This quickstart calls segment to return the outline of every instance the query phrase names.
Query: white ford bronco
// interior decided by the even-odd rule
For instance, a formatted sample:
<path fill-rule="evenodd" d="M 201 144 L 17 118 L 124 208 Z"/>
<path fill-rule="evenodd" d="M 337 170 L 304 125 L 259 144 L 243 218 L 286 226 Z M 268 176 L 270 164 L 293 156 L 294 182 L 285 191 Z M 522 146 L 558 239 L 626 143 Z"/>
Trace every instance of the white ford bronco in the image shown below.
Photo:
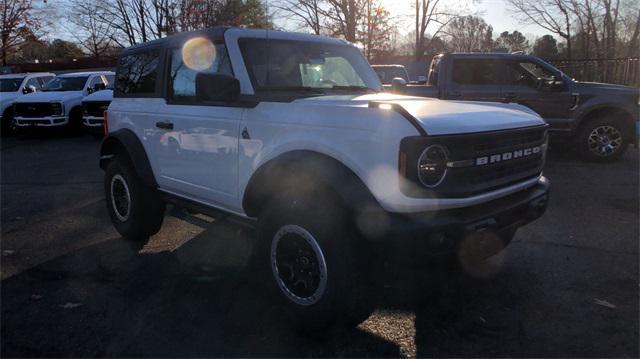
<path fill-rule="evenodd" d="M 14 110 L 15 122 L 18 128 L 33 127 L 64 127 L 79 131 L 82 127 L 82 100 L 86 95 L 105 89 L 109 83 L 109 78 L 114 76 L 113 72 L 102 71 L 100 72 L 83 72 L 62 74 L 47 83 L 41 91 L 18 98 L 14 104 Z"/>
<path fill-rule="evenodd" d="M 547 207 L 549 182 L 542 175 L 547 143 L 547 127 L 540 117 L 521 105 L 448 101 L 383 93 L 381 82 L 357 48 L 341 40 L 305 34 L 231 28 L 184 33 L 124 49 L 117 67 L 114 96 L 106 115 L 106 135 L 101 147 L 100 167 L 105 170 L 104 188 L 108 210 L 116 230 L 126 239 L 143 241 L 160 230 L 167 202 L 210 215 L 223 214 L 256 226 L 257 237 L 254 257 L 259 273 L 266 273 L 274 294 L 294 320 L 321 326 L 337 323 L 354 324 L 363 321 L 373 309 L 367 290 L 380 263 L 368 257 L 374 242 L 407 245 L 417 242 L 433 244 L 433 252 L 456 252 L 464 242 L 467 248 L 477 248 L 484 258 L 497 253 L 513 238 L 517 228 L 541 216 Z"/>

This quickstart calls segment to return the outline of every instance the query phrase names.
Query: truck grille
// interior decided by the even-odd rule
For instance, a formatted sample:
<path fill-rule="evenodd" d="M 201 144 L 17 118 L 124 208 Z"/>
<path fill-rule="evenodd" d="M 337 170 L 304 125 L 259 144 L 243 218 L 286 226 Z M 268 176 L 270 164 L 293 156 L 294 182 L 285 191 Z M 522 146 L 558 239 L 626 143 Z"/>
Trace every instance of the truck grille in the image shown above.
<path fill-rule="evenodd" d="M 485 192 L 502 188 L 537 176 L 541 173 L 544 162 L 544 147 L 539 152 L 515 158 L 491 160 L 491 156 L 501 156 L 505 154 L 511 154 L 544 145 L 546 140 L 546 126 L 539 126 L 520 129 L 471 134 L 437 136 L 429 137 L 414 137 L 403 140 L 402 148 L 408 145 L 414 149 L 406 148 L 402 150 L 415 156 L 420 156 L 422 149 L 431 144 L 437 144 L 444 145 L 449 151 L 449 161 L 465 163 L 459 167 L 448 168 L 446 176 L 440 185 L 430 191 L 416 182 L 403 185 L 402 189 L 405 194 L 416 197 L 462 197 L 475 195 Z M 417 178 L 417 170 L 412 168 L 417 161 L 409 156 L 407 160 L 407 171 L 407 179 Z M 487 159 L 486 165 L 476 163 L 479 158 Z M 417 142 L 409 145 L 413 141 Z"/>
<path fill-rule="evenodd" d="M 83 102 L 83 112 L 85 116 L 100 117 L 104 117 L 104 112 L 108 107 L 111 101 L 92 101 L 90 102 Z"/>
<path fill-rule="evenodd" d="M 15 117 L 35 118 L 46 117 L 53 115 L 53 109 L 51 103 L 47 102 L 48 103 L 15 103 Z"/>

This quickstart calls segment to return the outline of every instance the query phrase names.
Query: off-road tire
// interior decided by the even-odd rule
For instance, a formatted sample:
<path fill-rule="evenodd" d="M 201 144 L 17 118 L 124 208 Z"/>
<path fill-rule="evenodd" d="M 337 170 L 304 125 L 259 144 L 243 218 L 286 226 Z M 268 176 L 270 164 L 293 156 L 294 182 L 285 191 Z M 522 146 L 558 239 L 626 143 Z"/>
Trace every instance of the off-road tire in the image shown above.
<path fill-rule="evenodd" d="M 305 332 L 316 332 L 333 325 L 344 327 L 354 327 L 370 316 L 376 305 L 375 278 L 372 274 L 373 259 L 369 254 L 366 244 L 361 241 L 349 222 L 347 212 L 333 192 L 325 189 L 291 191 L 280 195 L 270 201 L 261 212 L 258 218 L 257 235 L 257 249 L 254 255 L 254 269 L 260 272 L 275 302 L 283 308 L 294 325 Z M 277 234 L 284 228 L 302 228 L 310 234 L 317 243 L 324 257 L 326 274 L 326 284 L 323 290 L 311 304 L 304 305 L 294 302 L 278 282 L 278 275 L 274 269 L 278 266 L 273 264 L 274 244 Z"/>
<path fill-rule="evenodd" d="M 137 175 L 128 158 L 121 156 L 116 156 L 108 164 L 105 172 L 104 189 L 107 208 L 113 224 L 116 229 L 125 239 L 133 241 L 145 241 L 152 235 L 158 232 L 162 224 L 165 211 L 165 205 L 159 196 L 157 190 L 144 184 Z M 123 194 L 128 196 L 128 206 L 123 204 Z"/>
<path fill-rule="evenodd" d="M 628 139 L 625 135 L 625 128 L 622 121 L 612 118 L 605 117 L 591 120 L 582 125 L 579 130 L 575 139 L 575 148 L 582 157 L 590 161 L 599 162 L 610 162 L 615 160 L 622 156 L 628 147 Z M 603 141 L 609 141 L 615 146 L 613 151 L 609 152 L 602 152 L 598 153 L 597 149 L 603 144 L 599 141 L 599 134 L 609 139 Z"/>

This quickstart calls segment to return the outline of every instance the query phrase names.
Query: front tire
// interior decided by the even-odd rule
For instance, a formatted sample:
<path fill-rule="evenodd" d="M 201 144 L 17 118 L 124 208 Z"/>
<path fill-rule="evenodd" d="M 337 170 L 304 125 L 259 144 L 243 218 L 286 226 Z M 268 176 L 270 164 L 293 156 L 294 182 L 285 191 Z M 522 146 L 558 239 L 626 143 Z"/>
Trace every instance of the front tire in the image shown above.
<path fill-rule="evenodd" d="M 617 159 L 624 154 L 628 146 L 628 141 L 624 134 L 624 127 L 621 121 L 609 118 L 602 118 L 589 121 L 581 127 L 576 138 L 576 147 L 582 157 L 588 160 L 598 162 L 609 162 Z"/>
<path fill-rule="evenodd" d="M 298 328 L 308 331 L 319 330 L 335 324 L 348 327 L 355 326 L 365 320 L 375 309 L 375 292 L 369 264 L 372 260 L 357 248 L 363 246 L 349 224 L 347 212 L 339 203 L 334 194 L 328 191 L 316 191 L 311 195 L 283 195 L 269 203 L 258 218 L 258 234 L 257 269 L 265 275 L 275 300 L 285 310 L 289 317 Z"/>
<path fill-rule="evenodd" d="M 0 125 L 0 134 L 2 137 L 6 137 L 16 133 L 17 124 L 16 125 L 12 109 L 7 109 L 3 114 L 2 118 L 2 122 Z"/>
<path fill-rule="evenodd" d="M 146 185 L 140 180 L 128 159 L 117 156 L 108 164 L 105 174 L 104 187 L 107 208 L 113 224 L 116 229 L 125 239 L 133 241 L 145 241 L 150 236 L 158 232 L 163 222 L 165 207 L 156 190 Z"/>

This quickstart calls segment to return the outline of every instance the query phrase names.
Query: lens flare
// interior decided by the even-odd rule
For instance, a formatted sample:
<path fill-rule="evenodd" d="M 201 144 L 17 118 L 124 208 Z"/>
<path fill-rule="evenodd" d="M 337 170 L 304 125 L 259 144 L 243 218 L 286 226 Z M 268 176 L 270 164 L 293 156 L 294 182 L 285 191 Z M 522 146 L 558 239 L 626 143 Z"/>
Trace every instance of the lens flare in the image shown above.
<path fill-rule="evenodd" d="M 197 37 L 189 40 L 182 46 L 182 58 L 185 65 L 189 68 L 196 71 L 203 71 L 210 68 L 213 64 L 216 57 L 216 49 L 212 42 L 206 38 L 202 37 Z"/>

